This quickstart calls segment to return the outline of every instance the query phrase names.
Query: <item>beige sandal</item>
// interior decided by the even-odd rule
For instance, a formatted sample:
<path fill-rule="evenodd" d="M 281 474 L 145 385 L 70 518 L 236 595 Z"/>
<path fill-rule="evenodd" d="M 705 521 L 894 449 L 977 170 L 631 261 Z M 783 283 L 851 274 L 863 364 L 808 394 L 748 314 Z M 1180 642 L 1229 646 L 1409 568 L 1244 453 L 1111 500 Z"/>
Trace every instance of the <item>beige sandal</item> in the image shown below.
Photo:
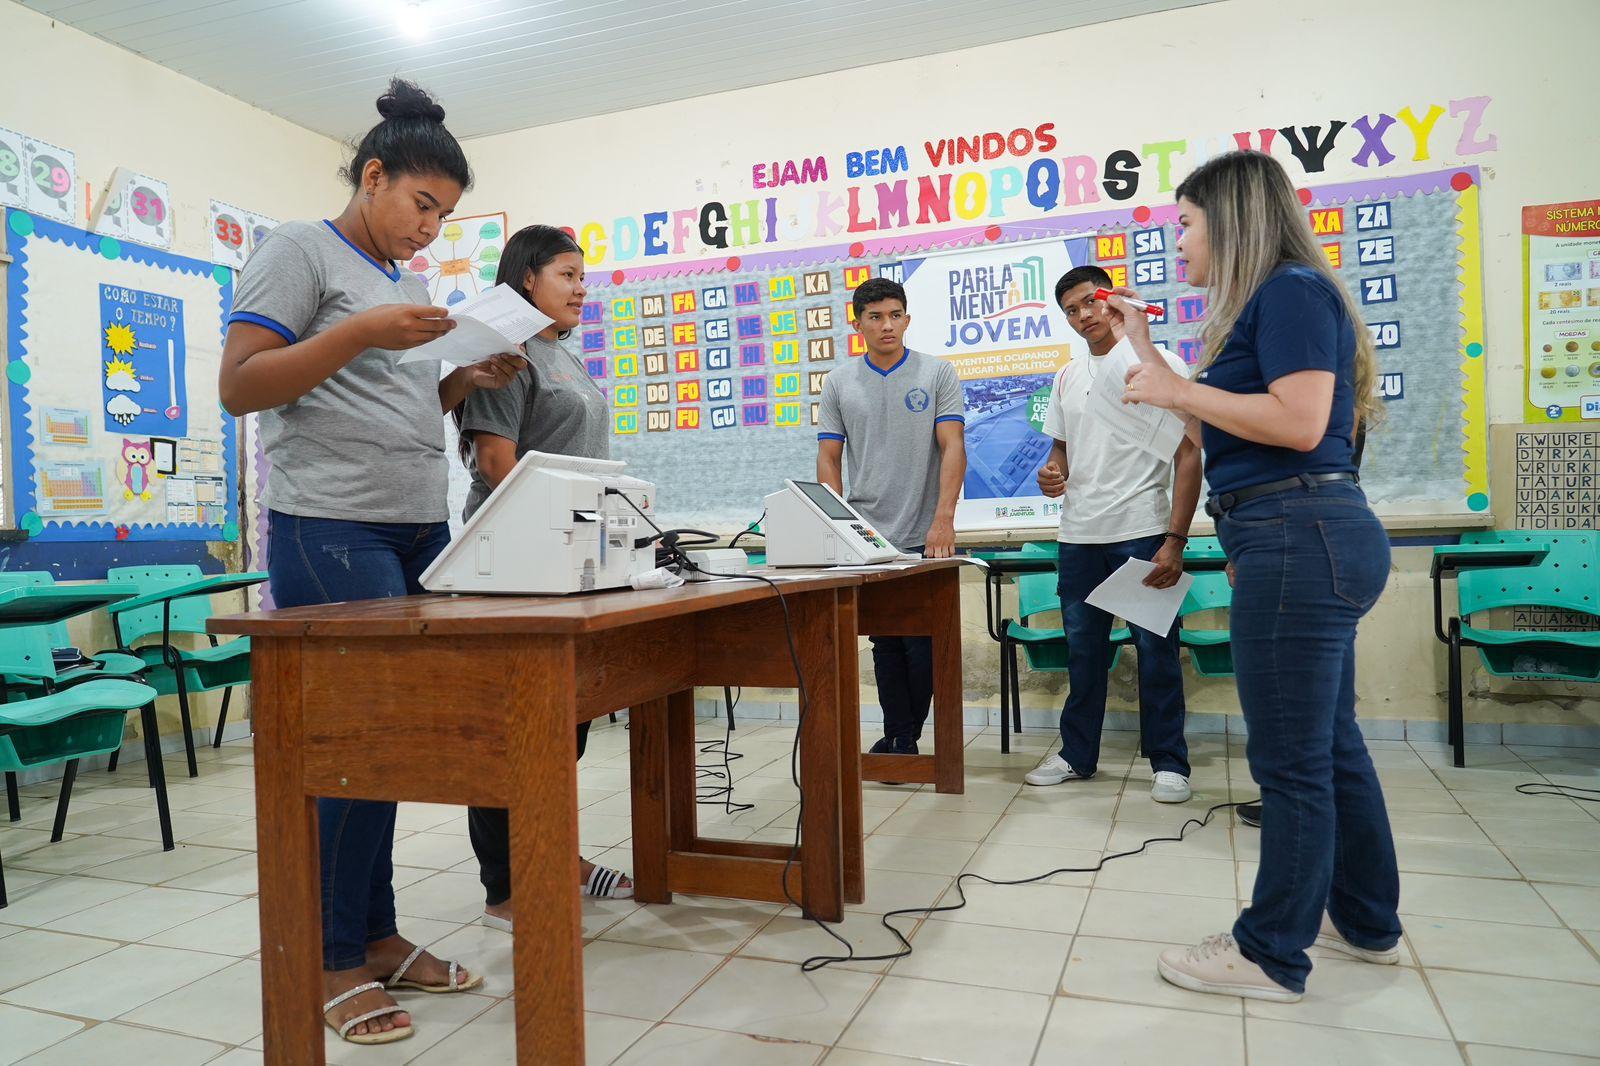
<path fill-rule="evenodd" d="M 417 946 L 383 986 L 392 989 L 411 989 L 434 994 L 445 994 L 463 992 L 479 987 L 483 982 L 482 975 L 474 975 L 465 985 L 459 981 L 460 964 L 452 960 L 448 965 L 449 984 L 429 985 L 405 978 L 405 974 L 426 950 L 424 946 Z"/>
<path fill-rule="evenodd" d="M 347 1001 L 366 992 L 384 990 L 384 985 L 375 980 L 351 988 L 323 1005 L 324 1022 L 336 1031 L 341 1040 L 355 1044 L 366 1045 L 386 1044 L 411 1037 L 414 1031 L 411 1025 L 400 1026 L 390 1030 L 351 1036 L 350 1031 L 359 1024 L 389 1015 L 408 1012 L 406 1007 L 394 1004 L 363 1013 L 348 1019 L 336 1027 L 327 1016 L 332 1010 Z"/>

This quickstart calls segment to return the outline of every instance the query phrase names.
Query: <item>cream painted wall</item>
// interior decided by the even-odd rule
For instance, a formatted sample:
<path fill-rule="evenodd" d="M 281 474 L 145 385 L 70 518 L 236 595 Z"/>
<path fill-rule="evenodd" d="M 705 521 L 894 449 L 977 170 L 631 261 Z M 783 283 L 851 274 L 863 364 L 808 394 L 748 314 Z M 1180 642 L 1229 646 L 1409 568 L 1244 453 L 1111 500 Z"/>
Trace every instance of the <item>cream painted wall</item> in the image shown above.
<path fill-rule="evenodd" d="M 1539 5 L 1537 34 L 1511 21 L 1497 0 L 1348 0 L 1336 5 L 1295 0 L 1231 0 L 941 55 L 864 68 L 479 139 L 467 146 L 481 179 L 464 210 L 508 210 L 513 227 L 538 221 L 577 227 L 618 217 L 772 195 L 751 189 L 752 164 L 825 155 L 832 187 L 876 180 L 844 178 L 846 151 L 904 144 L 915 174 L 930 172 L 923 140 L 1054 122 L 1061 144 L 1051 155 L 1085 154 L 1100 160 L 1116 148 L 1187 139 L 1191 152 L 1172 159 L 1175 180 L 1198 162 L 1193 149 L 1239 130 L 1322 123 L 1411 107 L 1421 117 L 1431 104 L 1488 95 L 1481 136 L 1498 137 L 1498 151 L 1458 156 L 1462 120 L 1444 114 L 1433 131 L 1428 161 L 1411 162 L 1412 138 L 1398 122 L 1386 140 L 1400 160 L 1368 171 L 1350 162 L 1362 139 L 1346 129 L 1316 183 L 1427 171 L 1465 162 L 1485 167 L 1483 202 L 1491 421 L 1520 420 L 1521 361 L 1520 206 L 1596 195 L 1600 139 L 1586 135 L 1581 102 L 1600 96 L 1600 72 L 1585 51 L 1600 28 L 1600 5 L 1591 0 L 1547 0 Z M 1126 205 L 1168 203 L 1145 162 L 1137 196 Z M 982 170 L 1017 162 L 1010 158 L 961 167 Z M 1280 137 L 1274 154 L 1291 159 Z M 630 264 L 671 262 L 669 255 Z M 844 236 L 798 244 L 838 243 Z"/>
<path fill-rule="evenodd" d="M 79 184 L 100 191 L 116 166 L 126 166 L 169 183 L 174 213 L 174 252 L 209 259 L 208 201 L 213 197 L 281 219 L 320 218 L 341 207 L 347 195 L 334 176 L 342 156 L 339 144 L 7 0 L 0 0 L 0 40 L 6 44 L 6 62 L 0 65 L 0 124 L 75 151 Z M 88 218 L 80 202 L 78 224 L 86 227 Z"/>
<path fill-rule="evenodd" d="M 536 221 L 579 227 L 628 215 L 806 191 L 812 186 L 752 190 L 751 165 L 824 155 L 833 188 L 876 181 L 844 177 L 845 152 L 904 143 L 914 174 L 930 172 L 923 140 L 1055 122 L 1060 144 L 1051 156 L 1082 154 L 1101 160 L 1114 149 L 1182 139 L 1192 150 L 1171 162 L 1174 181 L 1199 161 L 1197 150 L 1206 140 L 1231 147 L 1233 131 L 1320 123 L 1411 108 L 1420 117 L 1435 102 L 1445 109 L 1429 139 L 1430 159 L 1415 161 L 1414 139 L 1398 122 L 1385 141 L 1398 160 L 1367 171 L 1351 162 L 1362 137 L 1346 129 L 1315 184 L 1417 173 L 1466 162 L 1481 166 L 1491 422 L 1519 422 L 1523 384 L 1520 227 L 1522 205 L 1597 196 L 1600 144 L 1583 121 L 1582 102 L 1600 96 L 1600 69 L 1589 61 L 1588 46 L 1600 28 L 1600 2 L 1549 0 L 1539 5 L 1539 33 L 1527 33 L 1496 0 L 1346 0 L 1338 5 L 1292 0 L 1230 0 L 1222 3 L 490 137 L 467 144 L 481 181 L 463 210 L 507 210 L 514 228 Z M 1362 632 L 1361 713 L 1370 717 L 1433 721 L 1443 717 L 1444 656 L 1429 632 L 1431 605 L 1426 549 L 1399 549 L 1388 591 Z M 1559 722 L 1600 728 L 1598 686 L 1490 683 L 1469 659 L 1469 721 Z M 994 647 L 981 630 L 981 598 L 967 597 L 966 679 L 971 703 L 993 703 L 997 680 Z M 1463 121 L 1448 114 L 1451 100 L 1491 96 L 1479 136 L 1497 138 L 1495 151 L 1458 154 Z M 1238 712 L 1232 684 L 1189 677 L 1185 680 L 1196 711 Z M 1062 675 L 1030 675 L 1024 703 L 1040 709 L 1060 703 Z M 1167 203 L 1146 160 L 1134 205 Z M 1131 676 L 1114 679 L 1113 707 L 1134 707 Z M 981 170 L 1018 162 L 1010 158 L 960 167 Z M 841 235 L 797 242 L 798 246 L 846 241 Z M 629 266 L 672 261 L 668 257 L 632 260 Z M 1292 161 L 1280 136 L 1274 153 Z"/>

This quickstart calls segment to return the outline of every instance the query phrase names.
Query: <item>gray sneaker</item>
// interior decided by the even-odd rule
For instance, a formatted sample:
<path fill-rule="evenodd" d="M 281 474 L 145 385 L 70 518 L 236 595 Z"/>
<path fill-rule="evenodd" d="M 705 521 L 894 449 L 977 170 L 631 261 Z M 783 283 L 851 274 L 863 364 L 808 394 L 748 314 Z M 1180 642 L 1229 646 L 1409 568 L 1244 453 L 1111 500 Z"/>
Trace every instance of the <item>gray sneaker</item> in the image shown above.
<path fill-rule="evenodd" d="M 1170 771 L 1157 771 L 1153 776 L 1151 796 L 1154 801 L 1164 803 L 1180 803 L 1188 801 L 1192 794 L 1188 780 L 1184 775 Z"/>
<path fill-rule="evenodd" d="M 1070 780 L 1087 780 L 1088 776 L 1079 773 L 1056 752 L 1043 759 L 1036 768 L 1025 775 L 1024 780 L 1028 785 L 1043 786 L 1057 785 Z"/>
<path fill-rule="evenodd" d="M 1386 950 L 1375 950 L 1365 949 L 1348 942 L 1332 923 L 1331 918 L 1324 914 L 1323 921 L 1314 945 L 1369 963 L 1381 965 L 1396 965 L 1399 961 L 1400 955 L 1398 944 Z"/>

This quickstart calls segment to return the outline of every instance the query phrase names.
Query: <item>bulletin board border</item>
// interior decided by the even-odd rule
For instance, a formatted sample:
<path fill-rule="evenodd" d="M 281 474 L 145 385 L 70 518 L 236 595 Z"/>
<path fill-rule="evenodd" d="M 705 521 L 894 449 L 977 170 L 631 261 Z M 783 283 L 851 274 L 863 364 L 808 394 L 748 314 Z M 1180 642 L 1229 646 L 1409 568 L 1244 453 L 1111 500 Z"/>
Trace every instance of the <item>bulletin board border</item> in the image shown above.
<path fill-rule="evenodd" d="M 31 370 L 26 363 L 29 283 L 29 243 L 41 239 L 111 260 L 119 259 L 192 276 L 213 278 L 219 289 L 218 335 L 225 335 L 227 314 L 232 304 L 234 276 L 231 270 L 199 260 L 92 233 L 14 208 L 5 212 L 13 261 L 7 291 L 7 327 L 8 357 L 5 379 L 11 431 L 10 452 L 14 506 L 18 526 L 38 542 L 116 541 L 233 541 L 238 539 L 239 476 L 236 419 L 224 413 L 221 421 L 226 503 L 223 524 L 175 523 L 134 523 L 122 527 L 109 522 L 44 520 L 37 512 L 37 486 L 31 472 L 37 463 L 28 387 Z"/>

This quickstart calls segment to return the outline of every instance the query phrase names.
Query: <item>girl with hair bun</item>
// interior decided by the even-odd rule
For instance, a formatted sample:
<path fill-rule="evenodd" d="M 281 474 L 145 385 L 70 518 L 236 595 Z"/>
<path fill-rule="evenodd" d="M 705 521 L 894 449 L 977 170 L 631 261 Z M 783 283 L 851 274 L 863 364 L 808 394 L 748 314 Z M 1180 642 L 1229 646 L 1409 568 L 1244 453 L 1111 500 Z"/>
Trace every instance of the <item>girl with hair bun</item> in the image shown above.
<path fill-rule="evenodd" d="M 399 364 L 398 353 L 425 343 L 454 328 L 445 309 L 432 306 L 421 280 L 397 266 L 431 243 L 473 178 L 463 151 L 443 123 L 445 112 L 423 89 L 395 78 L 376 104 L 382 120 L 365 134 L 341 174 L 353 192 L 342 212 L 331 220 L 283 223 L 262 242 L 241 272 L 228 325 L 219 382 L 222 405 L 234 416 L 256 411 L 269 470 L 264 495 L 271 530 L 268 569 L 274 602 L 283 607 L 419 594 L 421 573 L 449 542 L 444 415 L 478 390 L 504 387 L 523 360 L 509 353 L 441 377 L 434 362 Z M 400 935 L 396 925 L 392 861 L 396 803 L 319 798 L 325 1020 L 346 1042 L 386 1043 L 413 1035 L 409 1014 L 388 994 L 391 987 L 449 994 L 475 988 L 483 978 L 433 956 Z"/>

